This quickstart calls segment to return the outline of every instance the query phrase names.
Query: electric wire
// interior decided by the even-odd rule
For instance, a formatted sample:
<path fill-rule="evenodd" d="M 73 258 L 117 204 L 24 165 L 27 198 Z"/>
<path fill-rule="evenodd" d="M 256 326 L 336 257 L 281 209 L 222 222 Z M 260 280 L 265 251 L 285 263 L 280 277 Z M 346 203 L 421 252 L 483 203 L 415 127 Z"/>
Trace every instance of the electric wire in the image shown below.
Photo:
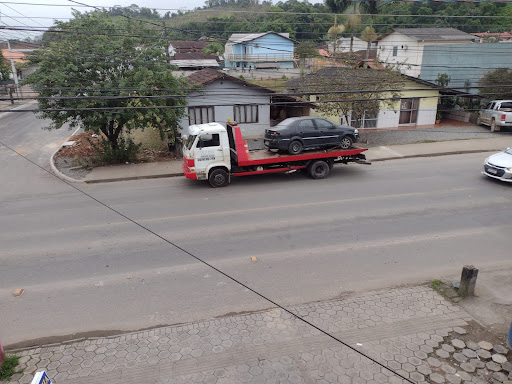
<path fill-rule="evenodd" d="M 400 373 L 352 346 L 346 343 L 339 338 L 300 316 L 267 296 L 213 265 L 202 258 L 196 255 L 163 236 L 154 231 L 135 220 L 112 207 L 88 193 L 67 181 L 59 178 L 51 172 L 28 158 L 9 146 L 0 141 L 0 145 L 2 145 L 11 151 L 20 156 L 40 169 L 56 178 L 99 204 L 147 232 L 203 264 L 242 287 L 246 289 L 280 309 L 332 339 L 381 367 L 404 380 L 412 384 L 417 384 L 413 381 Z"/>

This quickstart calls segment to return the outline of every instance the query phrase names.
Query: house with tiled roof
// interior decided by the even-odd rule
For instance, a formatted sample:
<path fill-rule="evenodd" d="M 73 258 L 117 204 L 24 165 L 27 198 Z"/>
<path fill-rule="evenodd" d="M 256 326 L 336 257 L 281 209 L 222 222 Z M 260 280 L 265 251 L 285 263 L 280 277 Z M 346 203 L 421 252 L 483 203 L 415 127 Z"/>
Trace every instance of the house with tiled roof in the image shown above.
<path fill-rule="evenodd" d="M 225 61 L 225 67 L 228 69 L 240 68 L 247 69 L 264 69 L 277 70 L 283 68 L 294 68 L 295 64 L 294 49 L 296 42 L 289 37 L 289 33 L 278 33 L 270 31 L 263 33 L 240 33 L 232 34 L 225 46 L 225 51 L 224 55 Z"/>
<path fill-rule="evenodd" d="M 11 63 L 11 58 L 14 63 L 17 70 L 18 79 L 21 80 L 30 74 L 36 71 L 40 67 L 37 65 L 30 65 L 28 61 L 28 57 L 27 55 L 37 49 L 41 49 L 41 46 L 36 44 L 25 42 L 12 42 L 10 51 L 9 51 L 7 43 L 3 42 L 4 43 L 0 43 L 0 52 L 4 59 Z"/>
<path fill-rule="evenodd" d="M 220 61 L 218 56 L 204 54 L 203 49 L 207 46 L 207 41 L 170 41 L 168 46 L 169 56 L 169 62 L 181 70 L 196 70 L 206 68 L 219 68 L 219 63 Z"/>
<path fill-rule="evenodd" d="M 236 121 L 241 128 L 244 137 L 253 138 L 262 137 L 266 129 L 288 117 L 299 116 L 307 116 L 312 105 L 308 103 L 304 103 L 295 97 L 277 94 L 273 90 L 247 81 L 243 79 L 231 76 L 221 71 L 206 68 L 192 73 L 187 77 L 191 90 L 187 97 L 186 115 L 181 122 L 182 133 L 188 136 L 188 129 L 189 125 L 213 122 L 224 124 L 229 120 Z"/>

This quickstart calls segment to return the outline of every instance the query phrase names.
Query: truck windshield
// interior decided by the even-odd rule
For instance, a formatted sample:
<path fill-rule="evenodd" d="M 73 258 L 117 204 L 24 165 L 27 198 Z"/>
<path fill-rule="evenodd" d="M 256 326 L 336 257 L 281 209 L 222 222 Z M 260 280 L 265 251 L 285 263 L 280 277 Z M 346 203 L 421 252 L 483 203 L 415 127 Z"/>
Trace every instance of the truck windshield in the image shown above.
<path fill-rule="evenodd" d="M 185 147 L 190 150 L 191 149 L 194 142 L 197 136 L 198 135 L 190 135 L 187 139 L 185 143 Z"/>

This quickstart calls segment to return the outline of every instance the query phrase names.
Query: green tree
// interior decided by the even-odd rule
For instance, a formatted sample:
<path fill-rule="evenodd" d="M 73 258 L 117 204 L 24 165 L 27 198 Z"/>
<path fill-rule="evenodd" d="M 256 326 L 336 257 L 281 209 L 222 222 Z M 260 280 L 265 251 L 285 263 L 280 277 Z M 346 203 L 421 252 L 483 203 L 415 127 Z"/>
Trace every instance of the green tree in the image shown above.
<path fill-rule="evenodd" d="M 108 13 L 95 11 L 87 14 L 74 13 L 74 20 L 58 23 L 55 28 L 64 31 L 73 31 L 77 33 L 61 33 L 59 41 L 52 42 L 46 49 L 37 51 L 31 57 L 31 62 L 39 64 L 40 69 L 28 77 L 25 83 L 30 84 L 43 99 L 39 99 L 39 117 L 52 120 L 49 129 L 59 129 L 65 124 L 104 134 L 113 149 L 117 149 L 119 134 L 136 129 L 159 129 L 162 137 L 165 131 L 175 132 L 180 119 L 184 114 L 185 99 L 180 96 L 186 85 L 185 81 L 172 75 L 161 45 L 161 32 L 145 24 L 122 17 L 112 18 Z M 158 98 L 163 94 L 178 96 Z M 165 108 L 151 108 L 161 105 Z M 144 96 L 157 96 L 150 99 Z M 149 109 L 135 109 L 141 107 Z"/>
<path fill-rule="evenodd" d="M 0 54 L 0 80 L 3 81 L 9 80 L 11 71 L 11 66 L 9 62 Z"/>
<path fill-rule="evenodd" d="M 203 53 L 207 55 L 223 55 L 224 53 L 224 45 L 218 42 L 208 42 L 204 49 L 203 48 Z"/>
<path fill-rule="evenodd" d="M 324 0 L 325 5 L 330 9 L 332 13 L 338 14 L 342 12 L 350 5 L 350 1 L 344 0 Z"/>
<path fill-rule="evenodd" d="M 448 74 L 444 73 L 438 73 L 436 81 L 437 85 L 438 85 L 441 87 L 447 87 L 451 80 L 451 78 Z"/>
<path fill-rule="evenodd" d="M 504 68 L 500 68 L 495 70 L 487 72 L 480 80 L 480 85 L 486 88 L 480 88 L 479 92 L 481 96 L 487 99 L 512 99 L 512 88 L 509 87 L 512 83 L 512 69 Z"/>

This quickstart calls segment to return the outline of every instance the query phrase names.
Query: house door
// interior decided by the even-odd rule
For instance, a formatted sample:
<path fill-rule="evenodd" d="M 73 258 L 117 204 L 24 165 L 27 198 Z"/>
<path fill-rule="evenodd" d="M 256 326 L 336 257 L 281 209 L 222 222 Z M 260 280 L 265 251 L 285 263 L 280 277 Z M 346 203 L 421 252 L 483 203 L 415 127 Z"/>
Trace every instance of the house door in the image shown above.
<path fill-rule="evenodd" d="M 409 98 L 405 99 L 400 99 L 400 110 L 399 123 L 400 125 L 405 124 L 416 124 L 417 120 L 419 102 L 419 98 Z"/>

